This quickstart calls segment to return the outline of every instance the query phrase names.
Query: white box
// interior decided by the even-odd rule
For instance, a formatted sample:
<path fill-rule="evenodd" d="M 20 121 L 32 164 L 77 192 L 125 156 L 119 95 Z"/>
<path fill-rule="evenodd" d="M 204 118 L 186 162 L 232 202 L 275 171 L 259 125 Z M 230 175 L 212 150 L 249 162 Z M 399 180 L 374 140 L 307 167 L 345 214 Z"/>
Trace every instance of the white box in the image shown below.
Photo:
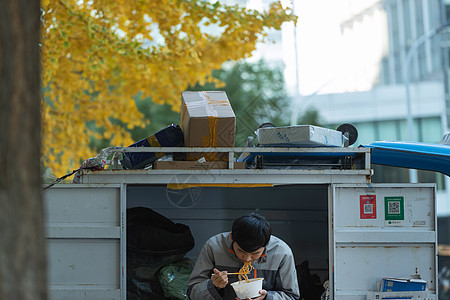
<path fill-rule="evenodd" d="M 431 300 L 435 299 L 434 294 L 431 298 L 428 292 L 429 291 L 409 291 L 411 292 L 405 291 L 401 291 L 403 292 L 367 292 L 367 300 L 377 300 L 388 299 L 392 300 L 396 299 L 403 300 L 409 299 L 407 300 Z"/>
<path fill-rule="evenodd" d="M 259 128 L 256 132 L 259 145 L 264 146 L 294 146 L 299 147 L 303 146 L 308 147 L 342 147 L 348 139 L 339 131 L 311 125 L 295 125 L 297 126 L 274 127 Z"/>

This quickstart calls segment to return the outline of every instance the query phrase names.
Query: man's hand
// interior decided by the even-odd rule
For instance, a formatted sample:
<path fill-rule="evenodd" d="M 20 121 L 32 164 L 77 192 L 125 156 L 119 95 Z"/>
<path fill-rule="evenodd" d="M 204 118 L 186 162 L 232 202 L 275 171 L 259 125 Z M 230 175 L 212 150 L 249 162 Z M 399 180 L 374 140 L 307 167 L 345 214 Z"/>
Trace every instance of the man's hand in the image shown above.
<path fill-rule="evenodd" d="M 214 286 L 220 289 L 225 288 L 225 287 L 228 283 L 228 280 L 227 271 L 222 271 L 221 273 L 218 269 L 214 268 L 213 271 L 214 271 L 214 275 L 212 275 L 211 279 Z"/>
<path fill-rule="evenodd" d="M 264 300 L 267 295 L 267 291 L 263 289 L 259 291 L 260 296 L 255 298 L 251 298 L 247 297 L 246 300 Z M 241 300 L 240 298 L 236 297 L 236 300 Z"/>

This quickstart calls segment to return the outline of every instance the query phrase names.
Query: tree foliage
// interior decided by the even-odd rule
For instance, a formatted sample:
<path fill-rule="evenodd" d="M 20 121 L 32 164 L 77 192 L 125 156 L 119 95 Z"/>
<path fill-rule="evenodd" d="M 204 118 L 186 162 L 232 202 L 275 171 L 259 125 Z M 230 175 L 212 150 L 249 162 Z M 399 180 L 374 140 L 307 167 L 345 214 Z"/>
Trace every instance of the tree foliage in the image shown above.
<path fill-rule="evenodd" d="M 78 166 L 81 161 L 96 154 L 90 149 L 91 139 L 105 139 L 115 146 L 126 146 L 133 142 L 128 129 L 145 126 L 147 122 L 136 106 L 133 96 L 140 94 L 143 99 L 149 98 L 156 103 L 169 105 L 175 110 L 179 110 L 180 93 L 190 85 L 203 84 L 210 81 L 219 84 L 211 75 L 212 70 L 219 69 L 225 61 L 249 57 L 258 41 L 264 40 L 267 30 L 274 29 L 278 30 L 283 22 L 296 20 L 289 9 L 284 9 L 279 2 L 272 3 L 267 11 L 261 12 L 204 0 L 160 0 L 156 1 L 120 0 L 113 1 L 99 0 L 48 0 L 43 2 L 41 13 L 42 34 L 41 39 L 43 119 L 43 163 L 58 175 Z"/>

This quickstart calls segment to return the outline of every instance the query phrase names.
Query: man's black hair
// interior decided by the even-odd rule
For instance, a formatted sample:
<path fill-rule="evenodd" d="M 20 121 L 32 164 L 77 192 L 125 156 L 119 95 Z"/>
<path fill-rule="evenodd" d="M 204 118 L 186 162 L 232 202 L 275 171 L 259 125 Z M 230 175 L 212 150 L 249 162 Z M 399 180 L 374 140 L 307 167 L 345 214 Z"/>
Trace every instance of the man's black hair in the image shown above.
<path fill-rule="evenodd" d="M 232 237 L 233 241 L 237 243 L 241 249 L 247 252 L 253 252 L 257 250 L 262 247 L 265 247 L 269 242 L 272 230 L 270 225 L 264 217 L 256 213 L 252 213 L 247 215 L 242 216 L 235 220 L 232 226 Z"/>

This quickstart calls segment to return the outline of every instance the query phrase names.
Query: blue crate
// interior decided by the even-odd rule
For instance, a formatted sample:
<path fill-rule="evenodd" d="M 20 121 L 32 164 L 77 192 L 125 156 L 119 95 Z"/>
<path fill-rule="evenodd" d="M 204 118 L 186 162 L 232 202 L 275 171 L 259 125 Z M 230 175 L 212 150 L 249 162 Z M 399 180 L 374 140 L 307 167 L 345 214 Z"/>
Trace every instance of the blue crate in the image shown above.
<path fill-rule="evenodd" d="M 386 292 L 409 291 L 425 291 L 426 289 L 426 282 L 425 280 L 408 278 L 383 278 L 381 282 L 381 292 Z"/>

